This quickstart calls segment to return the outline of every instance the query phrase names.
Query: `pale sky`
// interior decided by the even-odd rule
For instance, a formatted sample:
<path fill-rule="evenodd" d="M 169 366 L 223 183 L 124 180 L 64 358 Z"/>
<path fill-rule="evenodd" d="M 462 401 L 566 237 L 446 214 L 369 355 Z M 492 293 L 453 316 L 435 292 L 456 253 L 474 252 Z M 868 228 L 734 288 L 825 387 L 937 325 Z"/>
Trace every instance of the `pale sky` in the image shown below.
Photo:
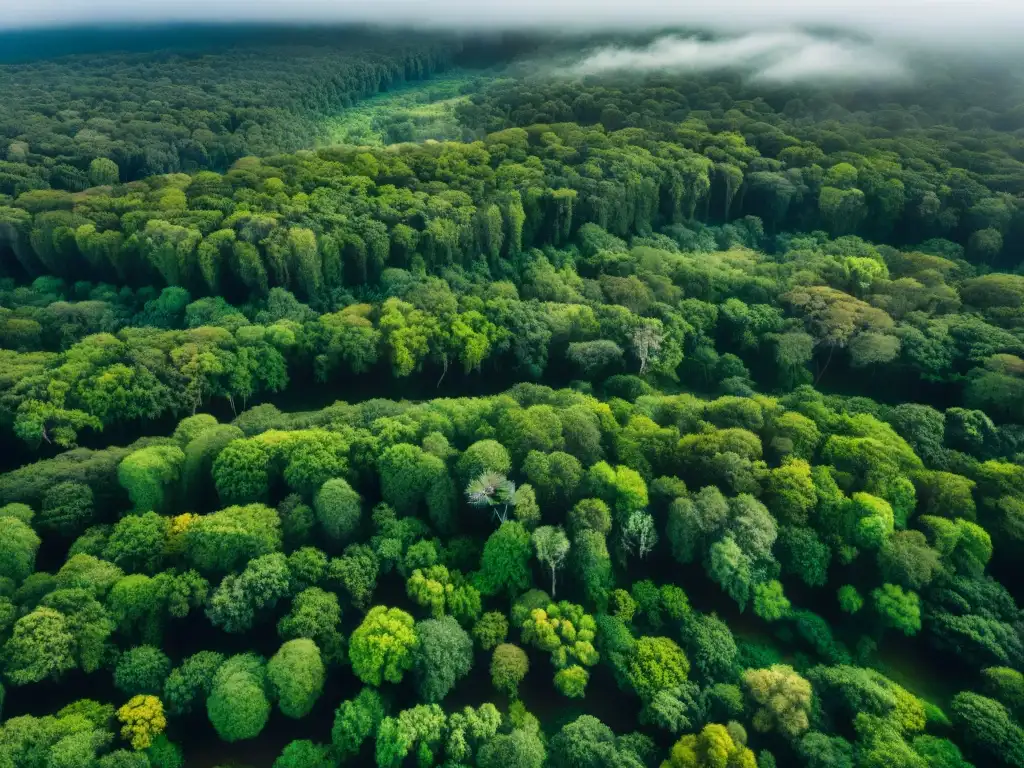
<path fill-rule="evenodd" d="M 542 26 L 549 30 L 648 28 L 670 25 L 692 25 L 739 32 L 807 25 L 828 25 L 927 47 L 949 47 L 987 50 L 1016 47 L 1024 34 L 1024 0 L 49 0 L 0 0 L 0 28 L 10 28 L 129 22 L 195 21 L 370 22 L 404 25 L 426 25 L 449 28 Z"/>

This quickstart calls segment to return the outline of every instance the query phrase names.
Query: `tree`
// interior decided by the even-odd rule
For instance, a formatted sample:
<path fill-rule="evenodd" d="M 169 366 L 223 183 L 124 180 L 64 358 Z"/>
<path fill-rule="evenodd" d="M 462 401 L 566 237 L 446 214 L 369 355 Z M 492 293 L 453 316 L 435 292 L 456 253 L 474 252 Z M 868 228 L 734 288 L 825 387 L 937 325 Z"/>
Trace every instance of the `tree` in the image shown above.
<path fill-rule="evenodd" d="M 609 727 L 591 715 L 582 715 L 575 720 L 566 724 L 549 742 L 549 764 L 557 768 L 587 768 L 591 766 L 610 765 L 638 765 L 640 761 L 631 761 L 619 751 L 614 734 Z"/>
<path fill-rule="evenodd" d="M 419 764 L 429 765 L 434 762 L 436 751 L 440 745 L 446 722 L 443 710 L 436 704 L 419 705 L 403 711 L 396 717 L 385 717 L 378 728 L 375 755 L 378 767 L 399 766 L 414 747 Z"/>
<path fill-rule="evenodd" d="M 512 467 L 511 459 L 507 450 L 502 444 L 494 440 L 488 439 L 475 442 L 469 446 L 456 463 L 456 471 L 460 481 L 463 485 L 467 485 L 474 479 L 485 473 L 491 473 L 507 476 Z"/>
<path fill-rule="evenodd" d="M 222 502 L 226 504 L 244 504 L 264 500 L 268 493 L 270 484 L 269 469 L 271 454 L 265 446 L 255 440 L 249 439 L 238 439 L 230 442 L 221 449 L 213 463 L 213 477 L 217 492 Z"/>
<path fill-rule="evenodd" d="M 169 505 L 168 491 L 179 481 L 185 457 L 181 449 L 176 446 L 157 445 L 141 449 L 126 456 L 118 468 L 118 480 L 131 499 L 137 513 L 152 511 L 164 512 Z"/>
<path fill-rule="evenodd" d="M 160 734 L 154 738 L 152 743 L 145 751 L 152 768 L 184 768 L 184 759 L 181 748 L 169 740 L 165 734 Z"/>
<path fill-rule="evenodd" d="M 824 733 L 816 731 L 812 731 L 805 734 L 798 743 L 798 753 L 809 768 L 853 768 L 853 746 L 840 736 L 830 736 Z"/>
<path fill-rule="evenodd" d="M 613 341 L 605 339 L 591 341 L 570 343 L 566 351 L 566 358 L 575 368 L 582 377 L 590 380 L 603 378 L 609 371 L 616 372 L 622 368 L 624 357 L 624 350 Z"/>
<path fill-rule="evenodd" d="M 776 549 L 777 557 L 784 573 L 791 574 L 798 577 L 808 586 L 817 587 L 824 586 L 828 580 L 828 571 L 832 557 L 832 551 L 815 530 L 810 527 L 785 525 L 780 529 Z"/>
<path fill-rule="evenodd" d="M 513 644 L 501 643 L 494 650 L 490 667 L 492 683 L 497 690 L 505 692 L 512 696 L 516 696 L 518 692 L 518 687 L 529 671 L 529 661 L 525 652 L 519 647 Z"/>
<path fill-rule="evenodd" d="M 741 739 L 742 729 L 713 724 L 708 724 L 697 734 L 685 735 L 673 746 L 666 764 L 667 768 L 716 768 L 727 765 L 731 768 L 756 768 L 757 762 L 753 752 L 745 746 L 745 733 Z"/>
<path fill-rule="evenodd" d="M 434 485 L 445 480 L 450 483 L 446 466 L 442 460 L 413 445 L 401 443 L 384 450 L 377 459 L 377 466 L 380 476 L 382 497 L 386 503 L 392 506 L 401 514 L 414 514 L 419 504 L 425 500 L 426 495 Z"/>
<path fill-rule="evenodd" d="M 222 740 L 229 742 L 254 738 L 263 730 L 269 717 L 271 707 L 266 693 L 267 685 L 265 664 L 263 658 L 250 654 L 243 654 L 230 658 L 221 665 L 214 676 L 210 694 L 207 700 L 207 712 L 211 723 Z"/>
<path fill-rule="evenodd" d="M 335 764 L 329 754 L 329 749 L 325 746 L 316 744 L 308 740 L 295 740 L 286 745 L 280 756 L 274 761 L 273 768 L 332 768 Z"/>
<path fill-rule="evenodd" d="M 653 518 L 647 511 L 635 511 L 630 514 L 622 528 L 622 542 L 627 551 L 643 559 L 653 550 L 658 541 L 658 537 Z"/>
<path fill-rule="evenodd" d="M 461 711 L 453 712 L 448 718 L 448 735 L 445 748 L 447 759 L 467 761 L 472 760 L 473 753 L 486 741 L 494 737 L 502 723 L 502 716 L 493 704 L 485 703 L 478 708 L 464 707 Z"/>
<path fill-rule="evenodd" d="M 0 577 L 12 579 L 15 583 L 20 583 L 34 571 L 36 554 L 42 541 L 29 525 L 22 521 L 13 517 L 0 517 Z"/>
<path fill-rule="evenodd" d="M 322 652 L 325 660 L 329 663 L 340 663 L 344 661 L 344 640 L 340 632 L 341 610 L 336 594 L 312 587 L 301 592 L 293 599 L 289 613 L 280 619 L 277 626 L 278 635 L 284 640 L 303 638 L 313 641 Z"/>
<path fill-rule="evenodd" d="M 684 498 L 676 499 L 670 506 L 668 514 L 667 533 L 674 558 L 685 564 L 690 563 L 703 553 L 705 546 L 716 537 L 723 528 L 728 518 L 729 512 L 728 503 L 717 487 L 707 486 L 696 493 L 692 499 Z"/>
<path fill-rule="evenodd" d="M 285 642 L 274 656 L 268 661 L 266 670 L 268 679 L 282 713 L 289 717 L 297 719 L 304 717 L 309 713 L 322 692 L 325 680 L 325 670 L 319 648 L 311 639 L 299 638 Z"/>
<path fill-rule="evenodd" d="M 415 652 L 414 667 L 418 691 L 423 701 L 433 703 L 441 701 L 462 677 L 469 673 L 473 662 L 473 648 L 471 638 L 453 617 L 443 617 L 417 622 L 415 629 L 419 642 Z"/>
<path fill-rule="evenodd" d="M 5 643 L 3 655 L 7 678 L 16 685 L 38 682 L 48 678 L 57 678 L 75 666 L 73 651 L 75 641 L 64 615 L 50 608 L 40 607 L 15 622 L 11 638 Z"/>
<path fill-rule="evenodd" d="M 158 648 L 146 644 L 131 649 L 119 658 L 114 674 L 115 687 L 130 696 L 145 694 L 156 696 L 162 694 L 166 681 L 171 670 L 171 662 L 165 653 Z"/>
<path fill-rule="evenodd" d="M 88 591 L 81 589 L 57 589 L 41 599 L 40 606 L 53 609 L 60 612 L 67 621 L 69 631 L 74 639 L 73 653 L 76 663 L 83 671 L 90 673 L 99 669 L 108 656 L 108 639 L 116 627 L 104 607 Z"/>
<path fill-rule="evenodd" d="M 156 696 L 138 695 L 131 699 L 117 711 L 117 715 L 122 724 L 121 734 L 123 738 L 129 741 L 136 750 L 142 750 L 151 746 L 155 737 L 161 734 L 166 727 L 166 722 L 161 701 Z"/>
<path fill-rule="evenodd" d="M 188 657 L 168 675 L 163 689 L 162 700 L 166 703 L 169 713 L 173 715 L 187 714 L 191 712 L 197 702 L 205 704 L 205 699 L 209 695 L 217 671 L 226 659 L 222 654 L 211 651 L 201 651 Z"/>
<path fill-rule="evenodd" d="M 908 636 L 914 635 L 921 629 L 921 620 L 920 601 L 918 595 L 911 591 L 905 591 L 899 586 L 887 583 L 872 591 L 875 609 L 884 625 L 898 629 Z"/>
<path fill-rule="evenodd" d="M 260 504 L 252 504 L 245 506 L 234 506 L 200 517 L 189 526 L 185 534 L 184 548 L 187 559 L 200 571 L 206 573 L 227 573 L 244 567 L 249 560 L 278 550 L 281 546 L 281 529 L 280 518 L 275 510 Z"/>
<path fill-rule="evenodd" d="M 528 731 L 516 728 L 507 734 L 500 732 L 481 747 L 477 756 L 477 764 L 482 768 L 542 768 L 546 757 L 545 746 L 538 733 L 532 730 Z"/>
<path fill-rule="evenodd" d="M 355 675 L 366 683 L 379 686 L 384 681 L 398 683 L 413 664 L 418 643 L 413 617 L 397 608 L 388 608 L 384 606 L 376 606 L 369 611 L 360 625 L 350 636 L 349 655 Z"/>
<path fill-rule="evenodd" d="M 494 611 L 483 614 L 474 625 L 471 634 L 483 650 L 489 651 L 506 640 L 510 628 L 505 614 Z"/>
<path fill-rule="evenodd" d="M 743 674 L 743 683 L 749 695 L 759 707 L 753 718 L 754 729 L 764 732 L 776 729 L 789 738 L 796 738 L 808 729 L 812 692 L 811 684 L 787 665 L 774 665 L 765 669 L 748 669 Z"/>
<path fill-rule="evenodd" d="M 570 530 L 574 536 L 582 530 L 592 530 L 604 535 L 610 532 L 612 526 L 611 513 L 606 503 L 599 499 L 584 499 L 576 503 L 569 513 L 568 520 Z"/>
<path fill-rule="evenodd" d="M 731 535 L 728 535 L 711 546 L 708 561 L 708 575 L 723 588 L 728 595 L 737 602 L 741 610 L 745 608 L 753 586 L 752 561 Z"/>
<path fill-rule="evenodd" d="M 332 742 L 335 752 L 342 757 L 357 755 L 364 741 L 374 735 L 386 715 L 385 707 L 379 693 L 374 689 L 365 686 L 354 699 L 343 701 L 336 711 L 332 732 Z"/>
<path fill-rule="evenodd" d="M 592 604 L 600 608 L 606 603 L 608 594 L 613 585 L 612 564 L 604 536 L 593 530 L 583 530 L 574 537 L 572 544 L 572 570 L 576 575 L 583 589 L 586 599 Z"/>
<path fill-rule="evenodd" d="M 714 680 L 728 680 L 734 677 L 738 650 L 736 642 L 727 624 L 716 616 L 692 612 L 685 617 L 682 624 L 682 633 L 688 654 L 695 668 L 705 677 Z"/>
<path fill-rule="evenodd" d="M 112 185 L 119 183 L 120 170 L 117 164 L 108 158 L 102 157 L 97 157 L 90 162 L 88 175 L 90 183 L 95 186 Z"/>
<path fill-rule="evenodd" d="M 570 698 L 584 698 L 586 686 L 589 680 L 589 673 L 585 668 L 574 664 L 558 670 L 554 678 L 554 687 L 563 695 Z"/>
<path fill-rule="evenodd" d="M 626 672 L 627 680 L 640 697 L 645 700 L 649 700 L 660 691 L 674 688 L 685 682 L 690 668 L 690 663 L 682 649 L 670 638 L 644 636 L 637 641 Z"/>
<path fill-rule="evenodd" d="M 94 521 L 94 499 L 92 489 L 86 484 L 73 481 L 66 481 L 57 484 L 47 490 L 43 498 L 38 523 L 40 527 L 67 537 L 77 536 Z"/>
<path fill-rule="evenodd" d="M 990 667 L 982 670 L 986 692 L 1005 706 L 1019 721 L 1024 710 L 1024 674 L 1008 667 Z"/>
<path fill-rule="evenodd" d="M 503 475 L 492 472 L 484 472 L 470 481 L 466 487 L 465 493 L 468 503 L 475 508 L 491 510 L 499 524 L 506 522 L 509 509 L 515 506 L 516 492 L 515 484 Z"/>
<path fill-rule="evenodd" d="M 485 544 L 476 586 L 483 595 L 492 596 L 503 592 L 511 596 L 519 593 L 528 588 L 532 580 L 529 566 L 530 550 L 530 535 L 518 521 L 505 521 L 488 538 Z"/>
<path fill-rule="evenodd" d="M 940 572 L 940 553 L 929 547 L 925 535 L 919 531 L 896 531 L 886 541 L 878 553 L 878 563 L 882 576 L 886 581 L 894 583 L 909 589 L 919 590 L 931 582 Z"/>
<path fill-rule="evenodd" d="M 154 573 L 159 570 L 163 562 L 170 528 L 168 518 L 151 511 L 140 515 L 129 515 L 121 519 L 114 527 L 104 551 L 104 558 L 113 562 L 125 571 Z"/>
<path fill-rule="evenodd" d="M 791 606 L 790 601 L 785 597 L 782 584 L 777 579 L 755 585 L 753 602 L 755 613 L 763 619 L 770 622 L 779 620 L 789 614 Z"/>
<path fill-rule="evenodd" d="M 547 526 L 541 526 L 532 532 L 531 539 L 538 560 L 550 569 L 552 584 L 551 597 L 556 596 L 556 572 L 563 564 L 570 550 L 570 543 L 561 527 Z"/>
<path fill-rule="evenodd" d="M 361 500 L 359 496 L 344 479 L 336 478 L 326 481 L 316 495 L 314 506 L 318 521 L 331 539 L 347 543 L 357 531 L 361 517 Z"/>
<path fill-rule="evenodd" d="M 810 513 L 817 501 L 817 497 L 812 480 L 810 464 L 805 460 L 789 458 L 782 466 L 772 470 L 768 477 L 767 489 L 768 505 L 772 512 L 783 522 L 793 525 L 806 525 Z"/>
<path fill-rule="evenodd" d="M 953 720 L 969 743 L 976 747 L 979 751 L 989 754 L 992 758 L 1016 766 L 1024 765 L 1024 729 L 1014 721 L 1005 707 L 995 700 L 970 692 L 962 692 L 954 696 L 950 704 Z"/>
<path fill-rule="evenodd" d="M 328 571 L 330 578 L 340 583 L 351 598 L 354 605 L 364 611 L 368 608 L 376 585 L 381 565 L 376 553 L 370 547 L 360 544 L 353 544 L 346 548 L 342 557 L 330 560 Z"/>
<path fill-rule="evenodd" d="M 291 576 L 285 556 L 280 553 L 273 553 L 252 559 L 241 574 L 228 574 L 209 598 L 206 613 L 212 623 L 228 632 L 243 632 L 251 627 L 260 613 L 272 609 L 280 599 L 289 594 L 291 587 Z"/>
<path fill-rule="evenodd" d="M 565 507 L 572 503 L 584 474 L 583 468 L 580 462 L 575 456 L 559 451 L 547 454 L 536 451 L 529 451 L 523 463 L 522 470 L 535 490 L 541 504 L 547 507 Z"/>

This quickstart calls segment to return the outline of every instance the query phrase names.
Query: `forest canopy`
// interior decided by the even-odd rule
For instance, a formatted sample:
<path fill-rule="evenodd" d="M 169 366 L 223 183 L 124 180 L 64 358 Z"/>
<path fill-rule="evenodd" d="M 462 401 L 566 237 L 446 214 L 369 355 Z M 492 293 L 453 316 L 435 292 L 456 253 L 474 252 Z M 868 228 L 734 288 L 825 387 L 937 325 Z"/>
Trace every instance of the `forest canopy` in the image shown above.
<path fill-rule="evenodd" d="M 756 83 L 735 72 L 578 73 L 557 65 L 549 37 L 512 34 L 492 41 L 441 35 L 293 30 L 279 36 L 155 51 L 92 52 L 0 66 L 0 267 L 0 768 L 332 768 L 347 765 L 519 768 L 1024 767 L 1024 618 L 1017 567 L 1024 545 L 1024 92 L 1017 72 L 981 75 L 952 59 L 899 86 Z"/>

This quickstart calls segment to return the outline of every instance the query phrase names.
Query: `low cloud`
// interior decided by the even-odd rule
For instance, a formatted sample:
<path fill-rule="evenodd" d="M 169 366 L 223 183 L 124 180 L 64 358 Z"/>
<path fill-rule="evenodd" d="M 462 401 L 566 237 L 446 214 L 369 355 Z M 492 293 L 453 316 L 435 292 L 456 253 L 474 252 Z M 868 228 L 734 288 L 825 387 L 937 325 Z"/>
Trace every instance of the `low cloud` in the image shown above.
<path fill-rule="evenodd" d="M 785 32 L 753 33 L 737 37 L 709 40 L 674 35 L 662 37 L 643 47 L 605 47 L 592 53 L 572 68 L 573 73 L 587 75 L 615 72 L 682 71 L 694 72 L 725 70 L 744 72 L 753 80 L 772 83 L 790 83 L 814 81 L 874 83 L 879 82 L 900 82 L 909 78 L 909 70 L 897 55 L 874 43 L 824 37 L 794 31 Z"/>
<path fill-rule="evenodd" d="M 365 22 L 397 26 L 420 26 L 449 29 L 539 29 L 568 32 L 654 30 L 670 27 L 718 31 L 738 35 L 781 29 L 825 27 L 835 28 L 910 47 L 955 49 L 998 54 L 1019 50 L 1020 31 L 1024 29 L 1024 3 L 1020 0 L 751 0 L 514 0 L 285 0 L 0 0 L 0 29 L 69 25 L 153 22 L 273 22 L 296 23 Z M 837 61 L 851 51 L 821 51 L 807 46 L 801 51 L 808 66 L 816 60 Z"/>

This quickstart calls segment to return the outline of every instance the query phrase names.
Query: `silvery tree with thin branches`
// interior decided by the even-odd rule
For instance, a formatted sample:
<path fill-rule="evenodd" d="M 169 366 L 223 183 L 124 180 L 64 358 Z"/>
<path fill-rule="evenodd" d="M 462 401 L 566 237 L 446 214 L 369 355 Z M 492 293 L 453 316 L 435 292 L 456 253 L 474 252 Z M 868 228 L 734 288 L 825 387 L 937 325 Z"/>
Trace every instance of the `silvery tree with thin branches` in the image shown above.
<path fill-rule="evenodd" d="M 515 483 L 503 475 L 495 472 L 484 472 L 470 482 L 467 486 L 465 491 L 468 503 L 472 506 L 479 509 L 490 509 L 500 523 L 506 522 L 509 510 L 515 506 L 515 498 L 516 488 Z"/>

